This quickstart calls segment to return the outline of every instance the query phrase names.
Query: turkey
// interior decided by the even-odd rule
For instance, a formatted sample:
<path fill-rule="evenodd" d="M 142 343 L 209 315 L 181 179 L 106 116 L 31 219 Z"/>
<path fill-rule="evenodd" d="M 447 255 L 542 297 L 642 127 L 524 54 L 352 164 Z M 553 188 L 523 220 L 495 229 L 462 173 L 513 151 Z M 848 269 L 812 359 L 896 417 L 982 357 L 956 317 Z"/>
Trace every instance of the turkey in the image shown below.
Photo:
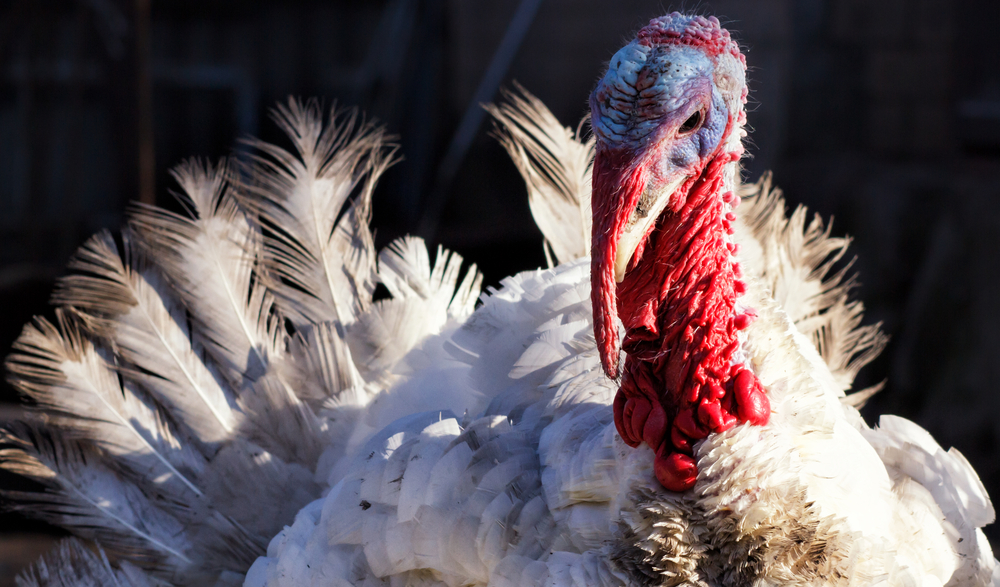
<path fill-rule="evenodd" d="M 839 263 L 848 243 L 800 208 L 789 217 L 768 176 L 751 186 L 739 183 L 747 92 L 744 55 L 716 19 L 675 13 L 653 20 L 613 57 L 590 98 L 592 139 L 564 129 L 539 101 L 522 90 L 492 110 L 499 136 L 527 182 L 532 213 L 545 236 L 550 268 L 516 274 L 482 295 L 477 269 L 440 247 L 432 258 L 421 239 L 401 238 L 376 255 L 368 223 L 373 185 L 396 155 L 383 130 L 351 114 L 323 116 L 316 104 L 291 101 L 274 111 L 296 152 L 254 140 L 250 163 L 187 163 L 175 171 L 186 215 L 137 205 L 121 235 L 97 234 L 80 249 L 54 295 L 55 320 L 37 319 L 26 327 L 7 363 L 10 378 L 31 403 L 31 417 L 0 431 L 0 466 L 36 482 L 37 491 L 7 492 L 20 511 L 66 527 L 76 535 L 20 577 L 21 585 L 469 586 L 815 585 L 1000 586 L 1000 573 L 981 528 L 994 520 L 994 509 L 974 470 L 956 449 L 943 450 L 925 430 L 905 419 L 886 415 L 871 429 L 856 410 L 876 389 L 850 392 L 856 372 L 886 343 L 877 326 L 861 326 L 863 305 L 847 298 L 853 282 Z M 375 301 L 377 283 L 391 294 Z"/>

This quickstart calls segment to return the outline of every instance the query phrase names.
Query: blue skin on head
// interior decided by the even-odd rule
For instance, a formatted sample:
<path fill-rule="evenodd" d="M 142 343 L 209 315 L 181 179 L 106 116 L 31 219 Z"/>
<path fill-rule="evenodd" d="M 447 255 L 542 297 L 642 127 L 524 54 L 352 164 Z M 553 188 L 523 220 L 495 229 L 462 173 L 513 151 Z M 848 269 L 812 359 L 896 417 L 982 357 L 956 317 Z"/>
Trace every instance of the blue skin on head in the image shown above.
<path fill-rule="evenodd" d="M 718 90 L 713 87 L 712 92 L 712 106 L 707 109 L 704 122 L 696 132 L 675 142 L 667 155 L 670 162 L 675 168 L 684 168 L 692 166 L 715 150 L 725 130 L 728 118 L 725 104 Z"/>
<path fill-rule="evenodd" d="M 714 63 L 700 49 L 682 45 L 648 46 L 634 41 L 615 54 L 606 73 L 591 96 L 593 128 L 600 143 L 606 148 L 628 150 L 637 154 L 649 148 L 662 145 L 667 151 L 659 155 L 651 171 L 662 178 L 672 171 L 691 168 L 710 154 L 718 145 L 727 124 L 729 112 L 724 99 L 714 82 Z M 702 119 L 700 125 L 693 133 L 677 132 L 700 109 Z"/>

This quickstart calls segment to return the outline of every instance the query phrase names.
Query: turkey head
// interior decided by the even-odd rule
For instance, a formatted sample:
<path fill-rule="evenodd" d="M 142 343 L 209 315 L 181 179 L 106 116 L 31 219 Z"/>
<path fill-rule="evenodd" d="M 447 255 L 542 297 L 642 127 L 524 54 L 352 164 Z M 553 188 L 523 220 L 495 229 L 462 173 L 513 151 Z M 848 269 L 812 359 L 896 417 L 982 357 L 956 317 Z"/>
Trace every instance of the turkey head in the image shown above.
<path fill-rule="evenodd" d="M 667 488 L 679 492 L 692 486 L 698 473 L 691 452 L 694 443 L 712 433 L 724 431 L 741 422 L 766 424 L 770 410 L 766 394 L 740 352 L 739 332 L 754 318 L 754 310 L 740 306 L 739 297 L 745 292 L 732 238 L 733 209 L 739 202 L 733 191 L 738 178 L 746 103 L 745 58 L 717 19 L 674 13 L 651 21 L 632 42 L 615 54 L 590 99 L 593 129 L 597 140 L 593 177 L 592 291 L 595 331 L 605 373 L 621 382 L 614 406 L 616 428 L 625 442 L 634 447 L 644 442 L 656 452 L 655 476 Z M 619 344 L 618 318 L 626 329 Z M 627 355 L 620 365 L 620 351 Z"/>

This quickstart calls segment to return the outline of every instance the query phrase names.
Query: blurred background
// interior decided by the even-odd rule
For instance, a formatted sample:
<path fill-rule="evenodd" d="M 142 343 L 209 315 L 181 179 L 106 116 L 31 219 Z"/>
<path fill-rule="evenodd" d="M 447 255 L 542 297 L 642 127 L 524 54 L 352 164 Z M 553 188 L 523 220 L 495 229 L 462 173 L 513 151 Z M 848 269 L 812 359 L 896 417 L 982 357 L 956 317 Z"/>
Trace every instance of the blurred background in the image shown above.
<path fill-rule="evenodd" d="M 44 312 L 54 282 L 74 249 L 99 228 L 119 226 L 129 200 L 171 204 L 169 169 L 187 157 L 241 156 L 235 140 L 251 135 L 286 144 L 268 117 L 270 107 L 289 96 L 318 97 L 325 105 L 358 106 L 398 135 L 402 160 L 387 173 L 376 194 L 373 222 L 379 247 L 403 233 L 417 233 L 478 263 L 492 286 L 509 273 L 544 265 L 542 238 L 531 219 L 523 186 L 513 165 L 495 140 L 478 104 L 497 99 L 497 90 L 518 81 L 543 100 L 566 125 L 575 127 L 585 111 L 588 94 L 612 54 L 650 19 L 676 7 L 661 0 L 496 0 L 488 3 L 465 0 L 7 0 L 0 4 L 0 338 L 3 355 L 31 315 Z M 869 322 L 881 321 L 893 340 L 880 358 L 861 373 L 859 387 L 887 380 L 887 386 L 864 411 L 872 424 L 883 411 L 910 417 L 968 457 L 995 498 L 1000 495 L 1000 393 L 996 392 L 1000 350 L 1000 261 L 1000 42 L 1000 2 L 985 0 L 714 0 L 697 3 L 697 12 L 717 15 L 742 43 L 749 62 L 751 142 L 745 175 L 751 181 L 770 168 L 791 205 L 804 204 L 834 221 L 834 234 L 852 234 Z M 0 587 L 50 545 L 55 531 L 11 514 L 0 514 Z M 16 409 L 13 391 L 0 389 L 0 422 Z M 17 480 L 0 476 L 0 487 L 15 488 Z M 1000 532 L 987 530 L 996 547 Z"/>

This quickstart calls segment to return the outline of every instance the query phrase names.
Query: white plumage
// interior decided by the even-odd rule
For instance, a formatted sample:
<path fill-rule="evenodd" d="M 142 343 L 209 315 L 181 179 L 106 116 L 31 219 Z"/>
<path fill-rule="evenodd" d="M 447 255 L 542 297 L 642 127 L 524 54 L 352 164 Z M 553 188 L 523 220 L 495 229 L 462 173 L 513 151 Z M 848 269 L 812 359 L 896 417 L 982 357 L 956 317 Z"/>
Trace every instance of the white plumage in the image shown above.
<path fill-rule="evenodd" d="M 290 101 L 275 114 L 298 153 L 254 141 L 260 155 L 240 174 L 191 162 L 176 171 L 190 218 L 148 207 L 136 208 L 120 240 L 102 232 L 83 245 L 54 299 L 61 307 L 56 325 L 40 319 L 26 328 L 7 363 L 13 381 L 35 404 L 37 418 L 1 432 L 0 467 L 40 482 L 45 492 L 10 494 L 24 511 L 65 526 L 104 550 L 90 551 L 75 540 L 64 544 L 21 578 L 23 585 L 155 585 L 159 584 L 508 586 L 741 585 L 1000 585 L 1000 574 L 980 528 L 994 520 L 994 508 L 973 469 L 957 450 L 944 451 L 922 427 L 888 415 L 872 430 L 855 409 L 873 390 L 848 394 L 855 375 L 885 344 L 876 326 L 860 326 L 863 306 L 846 298 L 853 280 L 832 269 L 848 245 L 800 208 L 789 217 L 769 178 L 738 188 L 746 199 L 734 235 L 749 288 L 742 301 L 759 316 L 741 335 L 741 353 L 766 388 L 773 412 L 766 426 L 740 425 L 697 443 L 698 479 L 693 489 L 678 494 L 664 490 L 654 477 L 652 449 L 627 447 L 616 431 L 611 408 L 618 385 L 604 375 L 594 338 L 590 285 L 590 176 L 594 145 L 562 126 L 526 92 L 493 109 L 505 145 L 526 180 L 533 212 L 557 266 L 518 274 L 479 297 L 481 278 L 473 266 L 462 273 L 460 256 L 439 248 L 433 261 L 421 239 L 401 238 L 377 255 L 367 223 L 373 184 L 394 157 L 381 131 L 350 117 L 324 121 L 317 106 Z M 372 302 L 375 283 L 384 283 L 392 298 Z"/>

